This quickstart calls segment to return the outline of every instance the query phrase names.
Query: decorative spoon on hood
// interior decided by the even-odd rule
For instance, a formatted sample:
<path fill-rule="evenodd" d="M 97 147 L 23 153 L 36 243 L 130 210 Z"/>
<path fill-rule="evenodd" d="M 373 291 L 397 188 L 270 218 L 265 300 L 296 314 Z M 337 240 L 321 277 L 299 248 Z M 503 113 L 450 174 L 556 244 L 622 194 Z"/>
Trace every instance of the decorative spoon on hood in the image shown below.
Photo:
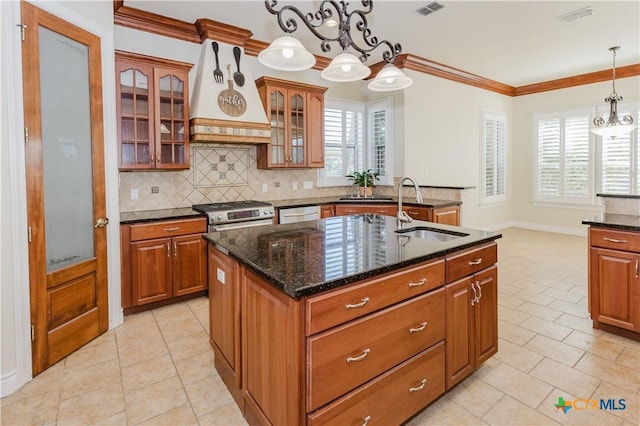
<path fill-rule="evenodd" d="M 233 75 L 233 78 L 236 83 L 240 88 L 244 85 L 245 79 L 244 75 L 240 72 L 240 58 L 241 52 L 240 48 L 236 46 L 233 49 L 237 70 Z"/>

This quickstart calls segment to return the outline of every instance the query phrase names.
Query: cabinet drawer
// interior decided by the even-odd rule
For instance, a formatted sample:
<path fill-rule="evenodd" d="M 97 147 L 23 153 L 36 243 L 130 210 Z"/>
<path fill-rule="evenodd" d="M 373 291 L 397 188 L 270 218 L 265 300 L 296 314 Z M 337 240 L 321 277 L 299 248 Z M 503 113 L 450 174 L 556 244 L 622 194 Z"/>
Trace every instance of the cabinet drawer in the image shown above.
<path fill-rule="evenodd" d="M 311 335 L 401 301 L 426 292 L 444 284 L 444 259 L 421 266 L 403 270 L 383 277 L 309 298 L 306 303 L 307 326 L 306 334 Z"/>
<path fill-rule="evenodd" d="M 450 282 L 474 273 L 490 266 L 497 262 L 497 246 L 495 243 L 490 245 L 485 246 L 446 258 L 446 281 Z"/>
<path fill-rule="evenodd" d="M 207 231 L 207 225 L 206 218 L 195 218 L 190 219 L 134 224 L 130 226 L 131 234 L 131 241 L 135 241 L 147 239 L 159 238 L 190 234 L 203 233 Z"/>
<path fill-rule="evenodd" d="M 309 338 L 307 342 L 308 386 L 307 411 L 314 410 L 406 360 L 423 350 L 444 339 L 445 332 L 444 325 L 445 307 L 444 288 L 432 292 L 383 310 L 324 333 Z"/>
<path fill-rule="evenodd" d="M 443 393 L 445 389 L 444 380 L 445 357 L 444 342 L 441 342 L 407 361 L 324 408 L 308 415 L 308 426 L 331 425 L 362 425 L 368 417 L 372 425 L 382 425 L 401 424 Z"/>
<path fill-rule="evenodd" d="M 599 228 L 590 227 L 590 245 L 592 246 L 627 251 L 640 252 L 640 233 L 630 232 Z"/>

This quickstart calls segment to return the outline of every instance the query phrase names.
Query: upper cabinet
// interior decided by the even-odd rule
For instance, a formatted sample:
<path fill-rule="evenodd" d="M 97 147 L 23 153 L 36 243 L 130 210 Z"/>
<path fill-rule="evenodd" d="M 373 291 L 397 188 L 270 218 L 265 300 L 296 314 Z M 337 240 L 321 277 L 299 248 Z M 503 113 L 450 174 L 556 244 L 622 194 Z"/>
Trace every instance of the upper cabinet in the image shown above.
<path fill-rule="evenodd" d="M 118 51 L 115 55 L 116 65 L 116 79 L 118 126 L 119 170 L 170 169 L 189 169 L 188 82 L 188 73 L 192 64 Z"/>
<path fill-rule="evenodd" d="M 324 94 L 327 88 L 266 77 L 262 77 L 255 81 L 266 112 L 271 124 L 271 144 L 258 145 L 257 158 L 257 166 L 262 169 L 277 168 L 324 168 Z"/>

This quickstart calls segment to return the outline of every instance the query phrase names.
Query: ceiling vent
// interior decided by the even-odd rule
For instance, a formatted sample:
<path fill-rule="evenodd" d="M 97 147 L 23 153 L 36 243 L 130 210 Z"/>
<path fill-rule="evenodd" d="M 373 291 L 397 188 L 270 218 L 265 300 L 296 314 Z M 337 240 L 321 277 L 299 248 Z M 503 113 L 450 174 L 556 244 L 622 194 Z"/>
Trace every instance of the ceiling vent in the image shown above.
<path fill-rule="evenodd" d="M 558 16 L 557 19 L 565 23 L 570 22 L 586 17 L 593 15 L 593 9 L 589 6 Z"/>
<path fill-rule="evenodd" d="M 444 4 L 436 2 L 432 2 L 417 10 L 417 12 L 425 16 L 444 8 Z"/>

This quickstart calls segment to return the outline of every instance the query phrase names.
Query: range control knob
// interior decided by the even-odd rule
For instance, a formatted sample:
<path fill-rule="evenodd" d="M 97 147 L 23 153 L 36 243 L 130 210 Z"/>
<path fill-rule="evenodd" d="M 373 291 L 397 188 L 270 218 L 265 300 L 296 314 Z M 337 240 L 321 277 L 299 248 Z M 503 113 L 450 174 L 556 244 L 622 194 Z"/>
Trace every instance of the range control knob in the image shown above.
<path fill-rule="evenodd" d="M 224 218 L 220 215 L 217 215 L 215 218 L 215 220 L 220 221 Z"/>

